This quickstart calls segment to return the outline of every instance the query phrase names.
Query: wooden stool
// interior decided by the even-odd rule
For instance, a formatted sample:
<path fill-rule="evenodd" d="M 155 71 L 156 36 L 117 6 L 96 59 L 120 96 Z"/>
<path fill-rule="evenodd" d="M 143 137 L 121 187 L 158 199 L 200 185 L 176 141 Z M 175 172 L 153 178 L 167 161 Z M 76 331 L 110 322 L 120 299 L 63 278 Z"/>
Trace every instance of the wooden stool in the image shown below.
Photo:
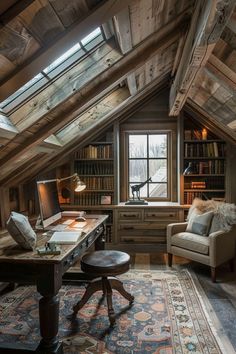
<path fill-rule="evenodd" d="M 130 256 L 126 253 L 118 251 L 106 250 L 101 250 L 90 253 L 83 256 L 81 262 L 81 269 L 86 273 L 98 276 L 89 283 L 83 296 L 79 302 L 73 307 L 74 315 L 78 312 L 95 292 L 99 290 L 103 290 L 103 296 L 106 296 L 107 300 L 108 311 L 109 321 L 112 326 L 115 322 L 115 315 L 112 303 L 112 289 L 116 290 L 125 298 L 132 304 L 134 297 L 125 290 L 122 282 L 115 277 L 115 275 L 123 274 L 129 270 Z"/>

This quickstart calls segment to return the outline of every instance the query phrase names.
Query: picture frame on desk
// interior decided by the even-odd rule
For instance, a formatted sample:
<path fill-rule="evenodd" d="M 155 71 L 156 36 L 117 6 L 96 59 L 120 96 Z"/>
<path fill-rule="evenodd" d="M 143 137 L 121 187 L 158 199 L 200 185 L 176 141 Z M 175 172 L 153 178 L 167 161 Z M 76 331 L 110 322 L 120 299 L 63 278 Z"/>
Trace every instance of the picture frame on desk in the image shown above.
<path fill-rule="evenodd" d="M 104 195 L 106 196 L 102 195 L 101 198 L 100 202 L 102 206 L 103 205 L 111 205 L 112 199 L 111 201 L 111 196 L 107 195 L 109 196 Z"/>

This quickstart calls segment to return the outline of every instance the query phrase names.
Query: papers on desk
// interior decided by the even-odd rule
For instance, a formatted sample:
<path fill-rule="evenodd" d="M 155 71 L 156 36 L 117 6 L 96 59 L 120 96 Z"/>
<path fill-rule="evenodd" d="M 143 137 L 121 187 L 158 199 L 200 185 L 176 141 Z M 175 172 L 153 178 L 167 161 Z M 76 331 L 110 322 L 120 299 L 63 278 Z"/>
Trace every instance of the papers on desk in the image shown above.
<path fill-rule="evenodd" d="M 77 231 L 75 232 L 71 231 L 65 232 L 67 231 L 63 231 L 59 232 L 54 232 L 52 236 L 48 241 L 49 243 L 54 242 L 57 244 L 75 244 L 79 239 L 82 235 L 82 231 Z"/>
<path fill-rule="evenodd" d="M 70 227 L 73 229 L 74 228 L 79 228 L 79 229 L 84 227 L 88 224 L 87 223 L 86 221 L 81 221 L 73 223 Z"/>

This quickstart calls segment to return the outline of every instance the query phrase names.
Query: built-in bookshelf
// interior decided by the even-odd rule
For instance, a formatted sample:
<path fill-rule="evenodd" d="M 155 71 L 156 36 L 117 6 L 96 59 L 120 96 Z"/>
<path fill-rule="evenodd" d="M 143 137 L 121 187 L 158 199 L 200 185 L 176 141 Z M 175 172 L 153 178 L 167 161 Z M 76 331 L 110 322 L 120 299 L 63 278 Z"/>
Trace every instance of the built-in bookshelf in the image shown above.
<path fill-rule="evenodd" d="M 74 170 L 86 184 L 86 189 L 81 193 L 75 194 L 74 199 L 75 204 L 84 205 L 108 205 L 113 203 L 114 193 L 114 170 L 113 147 L 113 142 L 99 141 L 98 142 L 94 142 L 78 151 L 75 153 Z"/>
<path fill-rule="evenodd" d="M 109 216 L 106 225 L 106 243 L 112 243 L 113 227 L 113 213 L 112 204 L 114 204 L 114 148 L 112 131 L 108 131 L 96 141 L 90 142 L 89 145 L 85 146 L 74 153 L 73 172 L 78 174 L 80 178 L 86 185 L 86 189 L 78 193 L 74 192 L 73 204 L 81 209 L 86 211 L 87 214 L 91 213 L 94 214 L 105 214 Z"/>
<path fill-rule="evenodd" d="M 198 197 L 202 199 L 217 199 L 224 200 L 225 196 L 225 170 L 226 144 L 218 136 L 202 127 L 196 127 L 193 125 L 186 125 L 184 131 L 184 143 L 183 145 L 184 161 L 183 165 L 184 169 L 184 204 L 191 204 L 194 198 Z"/>

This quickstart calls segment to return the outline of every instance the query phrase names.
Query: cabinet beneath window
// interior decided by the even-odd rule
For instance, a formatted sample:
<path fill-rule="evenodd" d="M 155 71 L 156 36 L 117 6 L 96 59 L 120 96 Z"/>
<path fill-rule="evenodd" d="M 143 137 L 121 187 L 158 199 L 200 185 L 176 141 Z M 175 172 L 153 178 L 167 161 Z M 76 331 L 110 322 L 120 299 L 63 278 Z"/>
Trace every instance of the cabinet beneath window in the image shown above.
<path fill-rule="evenodd" d="M 182 207 L 176 203 L 163 202 L 155 203 L 156 202 L 150 203 L 145 206 L 126 206 L 122 203 L 117 206 L 114 211 L 115 213 L 115 220 L 116 240 L 121 246 L 131 244 L 135 246 L 138 245 L 147 245 L 154 244 L 166 247 L 166 226 L 171 223 L 183 221 L 184 217 L 184 211 Z"/>

